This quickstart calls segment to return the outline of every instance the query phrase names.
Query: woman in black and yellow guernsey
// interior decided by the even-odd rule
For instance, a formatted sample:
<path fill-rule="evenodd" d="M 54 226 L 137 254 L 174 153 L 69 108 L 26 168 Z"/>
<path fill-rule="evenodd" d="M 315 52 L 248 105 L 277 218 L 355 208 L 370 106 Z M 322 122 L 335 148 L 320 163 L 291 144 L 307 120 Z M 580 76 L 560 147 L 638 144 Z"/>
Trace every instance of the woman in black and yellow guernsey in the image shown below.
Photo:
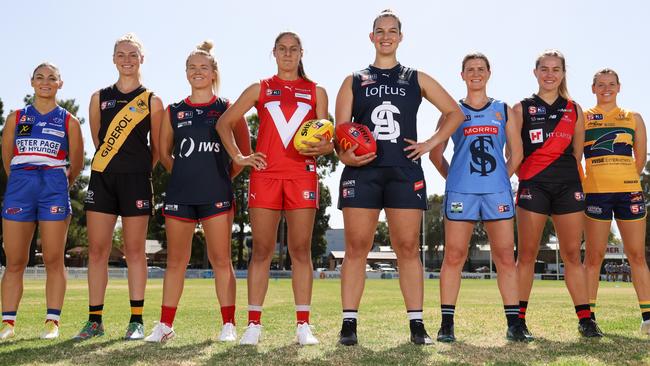
<path fill-rule="evenodd" d="M 153 211 L 151 173 L 158 159 L 157 146 L 161 121 L 164 110 L 162 100 L 141 84 L 139 69 L 144 60 L 142 45 L 134 34 L 129 33 L 117 40 L 114 46 L 113 60 L 120 76 L 115 84 L 94 93 L 91 98 L 89 116 L 92 137 L 96 150 L 91 166 L 92 170 L 85 205 L 89 245 L 88 279 L 89 295 L 89 319 L 75 338 L 81 340 L 103 335 L 102 315 L 105 292 L 108 280 L 108 260 L 112 245 L 113 233 L 118 216 L 122 217 L 124 252 L 128 267 L 128 279 L 131 313 L 125 340 L 144 339 L 142 315 L 147 274 L 147 264 L 144 250 L 148 221 Z"/>

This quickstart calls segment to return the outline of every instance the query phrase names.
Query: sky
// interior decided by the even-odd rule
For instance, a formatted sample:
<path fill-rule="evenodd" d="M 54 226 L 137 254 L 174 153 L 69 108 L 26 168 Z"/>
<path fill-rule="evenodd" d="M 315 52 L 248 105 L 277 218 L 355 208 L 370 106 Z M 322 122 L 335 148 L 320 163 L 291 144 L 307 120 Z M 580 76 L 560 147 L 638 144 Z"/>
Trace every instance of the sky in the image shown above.
<path fill-rule="evenodd" d="M 308 76 L 328 90 L 330 111 L 333 115 L 336 96 L 342 80 L 352 72 L 365 67 L 374 60 L 374 49 L 368 38 L 374 17 L 383 9 L 392 8 L 402 19 L 404 37 L 398 51 L 398 59 L 401 63 L 427 73 L 439 81 L 456 100 L 465 96 L 465 86 L 460 77 L 461 60 L 468 52 L 481 51 L 489 57 L 493 70 L 487 94 L 511 105 L 537 91 L 537 84 L 532 73 L 536 56 L 547 48 L 557 48 L 566 55 L 568 88 L 573 98 L 586 109 L 596 103 L 590 87 L 593 75 L 599 68 L 610 67 L 618 71 L 622 84 L 619 105 L 637 111 L 650 120 L 650 106 L 644 87 L 650 83 L 647 15 L 650 9 L 647 1 L 570 1 L 548 0 L 541 2 L 507 0 L 490 2 L 478 0 L 432 1 L 341 1 L 195 1 L 173 2 L 168 0 L 146 1 L 29 0 L 3 2 L 0 6 L 5 17 L 0 25 L 0 45 L 5 54 L 0 59 L 0 95 L 6 110 L 22 108 L 22 97 L 33 92 L 28 82 L 34 67 L 45 60 L 59 65 L 64 83 L 58 95 L 60 99 L 75 98 L 81 106 L 78 116 L 87 119 L 89 98 L 93 92 L 117 81 L 117 73 L 111 59 L 114 41 L 127 32 L 135 32 L 144 44 L 145 62 L 141 69 L 143 84 L 160 96 L 165 105 L 181 100 L 191 92 L 184 71 L 186 56 L 204 39 L 213 39 L 222 79 L 219 95 L 234 101 L 249 84 L 275 74 L 276 65 L 271 53 L 274 39 L 281 31 L 292 30 L 301 35 L 304 51 L 303 61 Z M 421 141 L 433 135 L 439 112 L 424 100 L 418 115 L 418 133 Z M 342 170 L 341 165 L 325 183 L 332 189 L 331 228 L 343 227 L 342 215 L 336 207 L 338 181 Z M 444 181 L 425 157 L 423 164 L 429 194 L 444 194 Z M 83 127 L 87 156 L 94 152 L 87 122 Z M 450 159 L 451 143 L 445 153 Z"/>

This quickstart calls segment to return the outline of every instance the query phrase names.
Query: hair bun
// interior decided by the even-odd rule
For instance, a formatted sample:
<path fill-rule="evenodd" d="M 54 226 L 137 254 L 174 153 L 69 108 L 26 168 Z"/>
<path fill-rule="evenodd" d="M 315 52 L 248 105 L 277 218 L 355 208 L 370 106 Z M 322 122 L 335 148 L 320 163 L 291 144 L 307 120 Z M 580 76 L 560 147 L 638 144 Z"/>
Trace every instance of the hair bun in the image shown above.
<path fill-rule="evenodd" d="M 210 40 L 206 40 L 201 43 L 201 44 L 197 46 L 197 49 L 200 50 L 210 53 L 210 52 L 213 48 L 214 45 L 212 41 Z"/>

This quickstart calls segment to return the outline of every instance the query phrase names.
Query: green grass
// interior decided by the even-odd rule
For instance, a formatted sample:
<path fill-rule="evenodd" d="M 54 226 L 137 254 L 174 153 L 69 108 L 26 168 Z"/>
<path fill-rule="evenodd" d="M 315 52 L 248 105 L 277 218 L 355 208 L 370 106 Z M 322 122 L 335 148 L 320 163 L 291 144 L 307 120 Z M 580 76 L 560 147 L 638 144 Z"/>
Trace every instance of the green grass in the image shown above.
<path fill-rule="evenodd" d="M 121 341 L 129 314 L 127 281 L 110 280 L 104 314 L 107 334 L 103 337 L 76 344 L 69 339 L 79 330 L 87 315 L 87 293 L 85 281 L 70 281 L 62 316 L 61 337 L 55 341 L 38 340 L 45 311 L 43 281 L 26 281 L 24 297 L 19 312 L 16 338 L 0 343 L 0 365 L 33 365 L 38 364 L 71 365 L 91 364 L 102 365 L 205 365 L 209 364 L 242 365 L 281 365 L 292 364 L 335 365 L 350 364 L 375 365 L 398 364 L 406 365 L 429 364 L 502 364 L 518 365 L 541 364 L 571 365 L 616 364 L 650 365 L 650 341 L 638 332 L 640 318 L 636 297 L 630 284 L 602 283 L 598 308 L 599 324 L 607 336 L 599 341 L 580 339 L 576 329 L 577 322 L 569 296 L 562 282 L 550 281 L 536 281 L 528 312 L 528 325 L 538 339 L 530 344 L 510 344 L 505 339 L 505 319 L 495 280 L 463 280 L 456 316 L 456 343 L 451 345 L 438 343 L 429 347 L 417 347 L 408 343 L 408 326 L 397 280 L 368 280 L 360 311 L 359 329 L 360 345 L 356 347 L 339 347 L 336 343 L 340 322 L 340 282 L 336 280 L 315 280 L 311 321 L 321 345 L 300 348 L 293 343 L 295 317 L 290 280 L 271 280 L 262 320 L 265 337 L 259 347 L 244 347 L 232 344 L 222 344 L 215 341 L 220 325 L 220 317 L 212 280 L 187 280 L 175 324 L 177 338 L 163 345 Z M 425 319 L 430 334 L 435 335 L 440 319 L 437 280 L 427 280 L 425 292 Z M 162 280 L 149 280 L 144 317 L 148 333 L 159 316 L 162 287 Z M 238 280 L 238 334 L 242 334 L 246 318 L 246 282 Z"/>

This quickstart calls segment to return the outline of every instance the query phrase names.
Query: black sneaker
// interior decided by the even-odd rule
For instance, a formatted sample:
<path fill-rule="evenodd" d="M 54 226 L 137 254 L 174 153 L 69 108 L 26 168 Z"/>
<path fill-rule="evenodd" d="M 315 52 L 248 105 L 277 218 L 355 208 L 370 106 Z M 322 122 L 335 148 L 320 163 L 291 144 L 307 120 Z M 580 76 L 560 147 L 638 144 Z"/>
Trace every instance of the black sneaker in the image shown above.
<path fill-rule="evenodd" d="M 520 325 L 526 338 L 527 338 L 529 342 L 534 340 L 534 337 L 530 331 L 529 331 L 525 322 L 525 320 L 520 321 Z"/>
<path fill-rule="evenodd" d="M 529 342 L 533 340 L 531 335 L 530 339 L 526 334 L 526 332 L 521 324 L 517 324 L 508 326 L 506 336 L 507 340 L 515 342 Z"/>
<path fill-rule="evenodd" d="M 352 319 L 343 319 L 341 330 L 339 334 L 339 339 L 338 343 L 345 346 L 352 346 L 358 344 L 357 333 L 357 325 L 356 320 Z"/>
<path fill-rule="evenodd" d="M 590 338 L 599 338 L 604 336 L 602 332 L 595 321 L 588 319 L 588 320 L 578 324 L 578 328 L 579 332 L 583 337 Z"/>
<path fill-rule="evenodd" d="M 410 339 L 413 344 L 420 345 L 429 345 L 434 343 L 427 333 L 422 320 L 413 320 L 409 322 L 411 337 Z"/>
<path fill-rule="evenodd" d="M 437 341 L 447 343 L 455 342 L 456 340 L 454 333 L 454 328 L 453 324 L 442 324 L 437 334 Z"/>

